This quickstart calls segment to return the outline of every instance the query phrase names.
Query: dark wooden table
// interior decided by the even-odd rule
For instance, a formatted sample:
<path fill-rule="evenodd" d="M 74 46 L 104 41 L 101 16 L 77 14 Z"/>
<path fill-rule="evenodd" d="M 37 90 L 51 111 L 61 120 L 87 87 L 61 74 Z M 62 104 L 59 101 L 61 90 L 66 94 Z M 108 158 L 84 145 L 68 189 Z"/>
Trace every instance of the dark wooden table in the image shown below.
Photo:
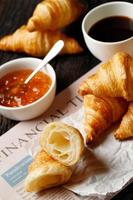
<path fill-rule="evenodd" d="M 97 64 L 100 62 L 90 53 L 86 47 L 82 36 L 81 28 L 82 16 L 80 19 L 71 25 L 66 28 L 65 31 L 68 35 L 75 37 L 84 48 L 84 52 L 82 54 L 76 55 L 69 55 L 57 56 L 51 63 L 54 68 L 56 72 L 57 78 L 57 93 L 58 93 L 69 85 L 89 70 Z M 0 36 L 2 36 L 13 32 L 14 31 L 23 24 L 25 24 L 30 16 L 31 16 L 33 11 L 39 0 L 0 0 Z M 132 183 L 111 200 L 133 200 L 133 183 Z M 4 134 L 4 133 L 16 124 L 18 123 L 18 122 L 4 118 L 3 116 L 0 116 L 0 135 Z M 26 56 L 28 56 L 25 54 L 10 53 L 0 52 L 0 53 L 0 64 L 2 64 L 10 60 Z M 86 4 L 87 10 L 93 9 L 92 8 L 105 2 L 110 2 L 106 0 L 81 0 Z M 127 1 L 133 3 L 133 0 L 129 0 Z"/>

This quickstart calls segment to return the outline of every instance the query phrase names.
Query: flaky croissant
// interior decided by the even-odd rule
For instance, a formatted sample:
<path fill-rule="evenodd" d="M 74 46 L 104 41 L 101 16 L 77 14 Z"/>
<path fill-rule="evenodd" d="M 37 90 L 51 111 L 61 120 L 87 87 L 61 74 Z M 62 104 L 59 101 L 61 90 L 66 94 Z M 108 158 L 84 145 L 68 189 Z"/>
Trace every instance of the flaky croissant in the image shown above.
<path fill-rule="evenodd" d="M 84 114 L 84 119 L 83 123 L 86 136 L 85 138 L 86 144 L 88 144 L 95 141 L 99 136 L 115 122 L 121 119 L 121 118 L 126 111 L 127 107 L 127 103 L 124 99 L 120 98 L 100 98 L 90 94 L 91 95 L 85 95 L 83 100 Z"/>
<path fill-rule="evenodd" d="M 25 180 L 25 190 L 29 192 L 37 192 L 42 190 L 45 189 L 60 185 L 66 183 L 70 178 L 72 174 L 72 170 L 68 167 L 61 164 L 57 161 L 56 161 L 48 155 L 45 151 L 42 150 L 38 152 L 35 158 L 29 167 L 29 171 L 27 176 Z"/>
<path fill-rule="evenodd" d="M 45 128 L 43 133 L 41 134 L 40 139 L 40 144 L 42 148 L 43 149 L 51 156 L 55 159 L 59 161 L 61 163 L 67 166 L 71 166 L 77 163 L 78 161 L 79 160 L 84 148 L 84 143 L 83 138 L 79 131 L 75 128 L 71 126 L 68 126 L 68 125 L 61 122 L 52 122 L 54 123 L 49 123 Z"/>
<path fill-rule="evenodd" d="M 36 31 L 34 32 L 29 32 L 26 27 L 27 26 L 23 26 L 20 28 L 11 35 L 6 36 L 0 39 L 0 50 L 7 51 L 20 52 L 24 52 L 30 55 L 40 57 L 44 56 L 50 49 L 53 45 L 53 44 L 59 40 L 63 40 L 64 42 L 64 46 L 61 52 L 62 54 L 65 53 L 73 54 L 74 53 L 78 53 L 82 51 L 82 49 L 79 45 L 76 40 L 73 39 L 68 37 L 64 34 L 58 31 L 56 32 L 49 32 L 51 31 L 43 32 Z"/>
<path fill-rule="evenodd" d="M 101 65 L 97 73 L 87 78 L 81 85 L 79 89 L 79 94 L 82 95 L 89 94 L 93 94 L 97 96 L 101 96 L 118 97 L 122 97 L 129 101 L 133 100 L 133 58 L 129 55 L 125 53 L 121 52 L 115 54 L 109 61 L 104 64 Z"/>
<path fill-rule="evenodd" d="M 132 101 L 129 105 L 127 113 L 125 114 L 122 120 L 118 129 L 115 134 L 115 138 L 121 140 L 129 139 L 127 138 L 133 137 L 133 103 Z"/>
<path fill-rule="evenodd" d="M 42 30 L 40 31 L 51 30 L 55 30 L 64 27 L 72 22 L 80 16 L 84 9 L 84 6 L 77 0 L 44 0 L 36 6 L 35 10 L 32 17 L 30 18 L 28 22 L 27 27 L 29 31 Z"/>

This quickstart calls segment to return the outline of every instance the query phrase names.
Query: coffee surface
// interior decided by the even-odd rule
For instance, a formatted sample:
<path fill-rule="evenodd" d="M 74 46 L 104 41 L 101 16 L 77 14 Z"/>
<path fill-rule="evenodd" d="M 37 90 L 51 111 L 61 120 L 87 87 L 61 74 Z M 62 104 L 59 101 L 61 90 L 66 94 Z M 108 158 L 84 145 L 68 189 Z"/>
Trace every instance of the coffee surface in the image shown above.
<path fill-rule="evenodd" d="M 94 39 L 105 42 L 115 42 L 127 39 L 133 36 L 133 19 L 123 16 L 115 16 L 111 17 L 105 18 L 99 21 L 92 26 L 88 32 L 88 35 L 92 37 Z"/>

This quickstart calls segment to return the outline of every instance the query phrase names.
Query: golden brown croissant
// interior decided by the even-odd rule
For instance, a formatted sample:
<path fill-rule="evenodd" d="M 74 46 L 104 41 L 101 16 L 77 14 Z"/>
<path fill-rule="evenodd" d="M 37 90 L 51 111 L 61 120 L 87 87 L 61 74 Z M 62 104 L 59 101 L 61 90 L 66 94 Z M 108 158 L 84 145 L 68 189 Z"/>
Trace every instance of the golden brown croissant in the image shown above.
<path fill-rule="evenodd" d="M 127 113 L 125 114 L 122 120 L 118 129 L 115 134 L 115 138 L 121 140 L 127 139 L 131 137 L 133 137 L 133 103 L 132 101 L 129 105 Z"/>
<path fill-rule="evenodd" d="M 85 95 L 84 98 L 83 102 L 84 112 L 84 128 L 86 135 L 86 139 L 85 137 L 86 143 L 87 144 L 88 144 L 94 141 L 95 141 L 95 139 L 107 129 L 115 122 L 119 120 L 125 112 L 127 107 L 127 103 L 124 99 L 120 98 L 100 98 L 90 94 L 91 95 Z"/>
<path fill-rule="evenodd" d="M 120 52 L 116 54 L 109 61 L 104 64 L 101 65 L 97 73 L 93 75 L 84 81 L 81 85 L 79 89 L 79 94 L 82 95 L 89 94 L 93 94 L 97 96 L 101 96 L 118 97 L 122 97 L 129 101 L 133 100 L 133 58 L 129 55 L 125 53 Z"/>
<path fill-rule="evenodd" d="M 55 30 L 64 27 L 72 22 L 79 17 L 82 13 L 84 9 L 84 6 L 77 0 L 45 0 L 38 4 L 34 11 L 33 15 L 29 20 L 27 26 L 28 30 L 31 31 L 39 30 L 43 31 L 48 30 Z"/>
<path fill-rule="evenodd" d="M 29 192 L 36 192 L 59 185 L 66 183 L 70 178 L 72 173 L 72 170 L 68 167 L 61 164 L 57 161 L 56 161 L 48 155 L 45 151 L 41 150 L 42 151 L 38 152 L 34 160 L 30 165 L 28 174 L 25 180 L 25 190 Z"/>
<path fill-rule="evenodd" d="M 51 156 L 55 159 L 59 161 L 61 163 L 67 166 L 71 166 L 77 163 L 78 161 L 79 160 L 84 148 L 84 143 L 83 138 L 80 133 L 77 129 L 71 126 L 69 126 L 61 122 L 52 122 L 54 123 L 49 123 L 45 128 L 40 138 L 40 144 L 42 148 L 43 149 Z"/>
<path fill-rule="evenodd" d="M 67 37 L 66 35 L 58 31 L 53 33 L 53 32 L 48 31 L 46 32 L 41 32 L 37 31 L 33 32 L 29 32 L 26 27 L 27 26 L 23 26 L 20 28 L 15 32 L 11 35 L 6 36 L 0 39 L 0 50 L 7 51 L 20 52 L 24 52 L 30 55 L 40 57 L 44 56 L 50 49 L 53 45 L 56 42 L 61 39 L 62 40 L 64 41 L 64 47 L 61 52 L 62 54 L 64 53 L 68 53 L 72 54 L 74 53 L 78 53 L 82 51 L 82 49 L 77 42 L 77 41 L 72 38 Z"/>

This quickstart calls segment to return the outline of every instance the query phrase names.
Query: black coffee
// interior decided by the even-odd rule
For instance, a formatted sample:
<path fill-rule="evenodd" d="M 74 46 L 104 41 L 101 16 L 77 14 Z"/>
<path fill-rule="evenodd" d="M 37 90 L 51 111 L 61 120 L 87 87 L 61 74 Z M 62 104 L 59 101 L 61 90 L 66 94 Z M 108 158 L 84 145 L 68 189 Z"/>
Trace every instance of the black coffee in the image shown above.
<path fill-rule="evenodd" d="M 88 33 L 88 35 L 97 40 L 105 42 L 115 42 L 127 39 L 133 36 L 133 19 L 127 17 L 121 16 L 115 16 L 111 17 L 105 18 L 99 21 L 92 26 Z"/>

